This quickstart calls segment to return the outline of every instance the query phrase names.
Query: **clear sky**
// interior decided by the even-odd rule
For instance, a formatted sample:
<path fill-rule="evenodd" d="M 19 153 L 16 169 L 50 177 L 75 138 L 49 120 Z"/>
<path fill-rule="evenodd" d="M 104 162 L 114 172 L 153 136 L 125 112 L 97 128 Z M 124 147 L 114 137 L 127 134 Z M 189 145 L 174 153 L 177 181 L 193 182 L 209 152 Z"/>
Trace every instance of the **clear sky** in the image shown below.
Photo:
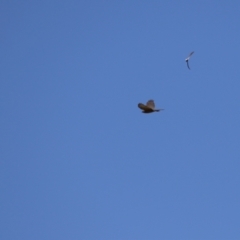
<path fill-rule="evenodd" d="M 72 0 L 12 1 L 2 0 L 0 4 L 0 53 L 0 127 L 0 240 L 66 240 L 100 240 L 149 240 L 153 239 L 174 240 L 202 240 L 240 239 L 240 69 L 239 65 L 240 43 L 240 1 L 206 0 L 177 1 L 125 0 L 119 1 L 93 0 Z M 166 109 L 158 113 L 142 114 L 136 105 L 140 102 L 145 103 L 153 98 L 157 107 Z M 196 51 L 189 62 L 191 70 L 186 67 L 185 59 L 191 51 Z"/>

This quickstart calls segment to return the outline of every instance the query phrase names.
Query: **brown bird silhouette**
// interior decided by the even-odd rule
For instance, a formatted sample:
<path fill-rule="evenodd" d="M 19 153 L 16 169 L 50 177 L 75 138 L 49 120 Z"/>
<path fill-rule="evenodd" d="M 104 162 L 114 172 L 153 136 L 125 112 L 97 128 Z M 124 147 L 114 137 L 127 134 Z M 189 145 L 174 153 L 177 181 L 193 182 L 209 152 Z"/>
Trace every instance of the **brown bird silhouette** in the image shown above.
<path fill-rule="evenodd" d="M 146 104 L 147 105 L 145 105 L 141 103 L 138 104 L 138 106 L 142 111 L 143 109 L 142 113 L 147 113 L 158 112 L 162 110 L 165 110 L 163 109 L 155 109 L 155 104 L 153 100 L 149 100 Z"/>

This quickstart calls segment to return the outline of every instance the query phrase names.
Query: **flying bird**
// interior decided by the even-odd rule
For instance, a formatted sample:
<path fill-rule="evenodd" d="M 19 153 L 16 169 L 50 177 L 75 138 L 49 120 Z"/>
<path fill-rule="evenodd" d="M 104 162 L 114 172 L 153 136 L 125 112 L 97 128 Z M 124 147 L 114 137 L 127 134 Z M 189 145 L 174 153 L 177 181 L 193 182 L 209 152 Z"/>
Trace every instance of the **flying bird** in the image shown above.
<path fill-rule="evenodd" d="M 194 52 L 195 51 L 191 52 L 187 58 L 185 60 L 187 64 L 187 66 L 189 69 L 190 70 L 189 64 L 189 60 L 193 54 Z"/>
<path fill-rule="evenodd" d="M 158 112 L 162 110 L 165 110 L 163 109 L 155 109 L 155 104 L 153 100 L 149 100 L 146 104 L 147 105 L 145 105 L 141 103 L 138 104 L 138 106 L 142 111 L 143 109 L 142 113 L 147 113 Z"/>

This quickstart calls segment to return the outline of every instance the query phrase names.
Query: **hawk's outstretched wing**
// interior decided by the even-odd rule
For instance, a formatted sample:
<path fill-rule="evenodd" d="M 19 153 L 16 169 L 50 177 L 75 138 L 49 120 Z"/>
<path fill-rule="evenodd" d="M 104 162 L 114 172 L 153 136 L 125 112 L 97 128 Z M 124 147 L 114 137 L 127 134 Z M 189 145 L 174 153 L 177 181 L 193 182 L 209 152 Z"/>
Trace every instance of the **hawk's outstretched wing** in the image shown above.
<path fill-rule="evenodd" d="M 152 110 L 152 109 L 145 105 L 141 103 L 140 104 L 139 102 L 138 107 L 144 111 L 147 111 Z"/>
<path fill-rule="evenodd" d="M 147 106 L 153 110 L 155 109 L 155 104 L 153 100 L 149 100 L 146 104 Z"/>

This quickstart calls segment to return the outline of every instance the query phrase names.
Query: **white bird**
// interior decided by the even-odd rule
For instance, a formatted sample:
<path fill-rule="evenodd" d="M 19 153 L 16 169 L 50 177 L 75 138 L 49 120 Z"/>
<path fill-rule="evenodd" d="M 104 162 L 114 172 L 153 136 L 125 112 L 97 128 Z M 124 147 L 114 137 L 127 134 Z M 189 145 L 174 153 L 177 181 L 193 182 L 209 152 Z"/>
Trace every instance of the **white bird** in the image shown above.
<path fill-rule="evenodd" d="M 193 55 L 194 51 L 192 52 L 191 52 L 187 58 L 185 60 L 187 64 L 187 66 L 189 69 L 190 71 L 189 63 L 188 62 L 192 55 Z"/>

